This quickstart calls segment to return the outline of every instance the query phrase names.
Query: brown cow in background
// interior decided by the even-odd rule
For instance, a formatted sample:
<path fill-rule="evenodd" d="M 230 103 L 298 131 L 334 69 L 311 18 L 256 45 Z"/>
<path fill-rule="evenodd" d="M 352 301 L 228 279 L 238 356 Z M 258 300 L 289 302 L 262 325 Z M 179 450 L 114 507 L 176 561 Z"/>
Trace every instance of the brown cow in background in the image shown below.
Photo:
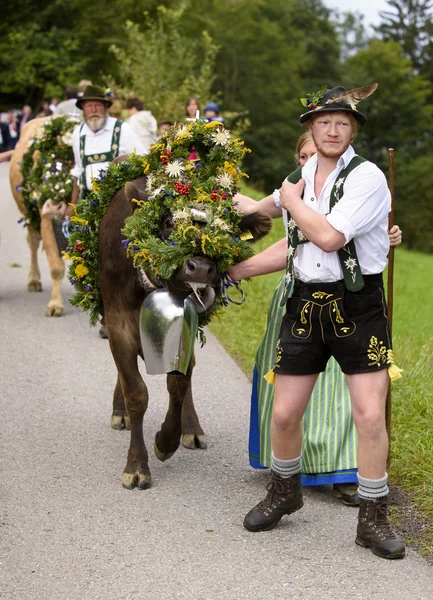
<path fill-rule="evenodd" d="M 39 209 L 41 216 L 41 230 L 40 234 L 31 227 L 27 226 L 27 239 L 30 250 L 30 267 L 27 286 L 29 292 L 37 292 L 42 290 L 37 254 L 41 237 L 48 262 L 52 281 L 52 291 L 50 300 L 47 306 L 46 316 L 63 316 L 64 306 L 61 285 L 65 270 L 65 264 L 59 252 L 54 233 L 51 218 L 41 214 L 41 209 Z M 20 212 L 24 215 L 26 211 L 22 195 L 18 190 L 22 182 L 20 163 L 28 148 L 28 143 L 40 126 L 45 122 L 47 118 L 38 118 L 30 121 L 25 125 L 21 133 L 20 139 L 10 159 L 10 180 L 11 190 Z"/>

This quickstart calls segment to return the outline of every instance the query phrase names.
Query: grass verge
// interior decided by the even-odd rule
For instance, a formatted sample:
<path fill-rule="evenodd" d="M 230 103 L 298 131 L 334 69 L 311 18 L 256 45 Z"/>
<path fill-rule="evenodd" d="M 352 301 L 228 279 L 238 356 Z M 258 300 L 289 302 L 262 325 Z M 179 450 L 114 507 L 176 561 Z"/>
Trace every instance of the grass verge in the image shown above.
<path fill-rule="evenodd" d="M 433 558 L 433 395 L 432 391 L 433 373 L 433 316 L 432 305 L 433 275 L 433 256 L 397 248 L 395 254 L 394 289 L 393 339 L 396 362 L 404 371 L 403 378 L 394 384 L 392 390 L 392 419 L 390 480 L 401 488 L 415 504 L 417 513 L 425 519 L 422 527 L 414 525 L 413 511 L 396 509 L 393 514 L 409 542 L 415 542 L 421 552 Z M 251 380 L 255 353 L 263 335 L 266 323 L 268 305 L 273 292 L 281 277 L 281 273 L 264 276 L 241 284 L 247 299 L 243 306 L 230 305 L 225 310 L 220 320 L 212 323 L 210 329 Z M 275 225 L 269 236 L 257 244 L 256 250 L 260 251 L 285 235 L 281 219 Z M 258 199 L 261 195 L 246 187 L 242 192 Z M 411 520 L 406 517 L 411 512 Z"/>

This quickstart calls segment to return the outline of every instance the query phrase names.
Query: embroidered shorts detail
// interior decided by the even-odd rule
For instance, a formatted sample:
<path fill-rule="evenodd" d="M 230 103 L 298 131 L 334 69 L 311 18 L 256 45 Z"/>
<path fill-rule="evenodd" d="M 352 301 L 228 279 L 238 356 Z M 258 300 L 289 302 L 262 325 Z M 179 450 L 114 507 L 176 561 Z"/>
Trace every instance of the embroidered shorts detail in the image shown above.
<path fill-rule="evenodd" d="M 392 351 L 391 338 L 388 325 L 388 315 L 383 289 L 382 275 L 364 275 L 365 286 L 355 293 L 347 290 L 343 282 L 307 284 L 296 280 L 292 297 L 287 300 L 286 313 L 282 322 L 274 372 L 280 374 L 306 375 L 323 372 L 330 357 L 334 356 L 345 374 L 372 372 L 388 368 L 392 359 Z"/>

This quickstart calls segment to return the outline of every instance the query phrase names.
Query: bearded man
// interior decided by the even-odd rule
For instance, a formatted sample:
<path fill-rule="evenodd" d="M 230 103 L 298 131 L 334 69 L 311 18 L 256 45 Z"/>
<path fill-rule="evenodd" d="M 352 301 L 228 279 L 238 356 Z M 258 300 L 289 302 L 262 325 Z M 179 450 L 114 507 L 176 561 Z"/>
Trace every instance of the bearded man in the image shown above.
<path fill-rule="evenodd" d="M 285 303 L 286 311 L 281 327 L 274 370 L 266 376 L 276 384 L 271 429 L 272 454 L 271 477 L 267 496 L 248 513 L 244 520 L 244 528 L 254 532 L 272 529 L 284 515 L 293 513 L 303 506 L 301 479 L 302 418 L 319 373 L 324 371 L 330 356 L 334 356 L 345 374 L 350 393 L 353 417 L 358 433 L 358 474 L 360 506 L 356 543 L 385 558 L 402 558 L 405 553 L 404 543 L 393 533 L 387 518 L 388 489 L 386 467 L 388 443 L 385 421 L 385 407 L 389 378 L 399 377 L 399 370 L 394 364 L 382 278 L 389 250 L 388 219 L 391 203 L 385 176 L 375 165 L 356 155 L 351 145 L 359 127 L 365 125 L 366 117 L 356 109 L 358 102 L 375 91 L 377 84 L 348 91 L 341 87 L 319 92 L 303 101 L 307 109 L 300 117 L 300 121 L 313 137 L 317 152 L 302 168 L 291 174 L 274 196 L 275 205 L 287 212 L 287 234 L 288 242 Z M 283 269 L 286 258 L 272 246 L 263 252 L 231 268 L 228 273 L 236 280 Z"/>
<path fill-rule="evenodd" d="M 76 203 L 78 199 L 86 196 L 92 188 L 92 178 L 98 178 L 100 175 L 117 156 L 130 153 L 145 154 L 145 148 L 130 126 L 126 123 L 109 116 L 108 109 L 112 104 L 111 98 L 107 97 L 99 86 L 90 85 L 85 88 L 83 95 L 76 102 L 76 107 L 82 110 L 84 122 L 73 131 L 72 142 L 75 164 L 70 174 L 75 178 L 72 199 L 72 204 Z M 71 213 L 71 207 L 68 207 L 67 215 Z"/>
<path fill-rule="evenodd" d="M 91 191 L 93 178 L 98 178 L 113 160 L 120 155 L 134 153 L 145 154 L 146 149 L 129 124 L 109 116 L 108 110 L 112 103 L 111 99 L 105 95 L 100 86 L 88 85 L 85 89 L 83 94 L 76 102 L 76 107 L 82 110 L 84 122 L 75 129 L 72 136 L 72 145 L 74 154 L 75 164 L 71 172 L 74 179 L 74 186 L 71 204 L 76 204 L 79 199 L 83 198 Z M 98 334 L 103 338 L 108 338 L 103 322 Z M 67 206 L 66 215 L 70 216 L 73 210 L 72 206 Z"/>

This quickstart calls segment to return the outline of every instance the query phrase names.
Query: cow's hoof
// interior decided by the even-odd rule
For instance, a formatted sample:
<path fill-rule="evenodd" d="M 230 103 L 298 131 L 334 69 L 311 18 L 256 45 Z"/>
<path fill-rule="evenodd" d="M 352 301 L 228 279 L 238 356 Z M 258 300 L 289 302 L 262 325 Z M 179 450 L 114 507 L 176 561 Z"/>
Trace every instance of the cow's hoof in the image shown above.
<path fill-rule="evenodd" d="M 207 445 L 203 438 L 205 438 L 204 434 L 199 435 L 193 434 L 183 434 L 182 437 L 182 444 L 185 448 L 190 449 L 207 449 Z"/>
<path fill-rule="evenodd" d="M 111 428 L 117 430 L 124 430 L 122 429 L 130 430 L 130 420 L 128 416 L 124 415 L 112 415 L 111 418 Z"/>
<path fill-rule="evenodd" d="M 132 489 L 136 487 L 142 490 L 147 489 L 151 487 L 151 477 L 150 473 L 143 473 L 138 470 L 134 473 L 123 472 L 122 485 L 125 489 Z"/>
<path fill-rule="evenodd" d="M 59 317 L 63 315 L 64 310 L 63 306 L 56 305 L 49 303 L 45 314 L 49 317 L 55 316 L 53 317 Z"/>
<path fill-rule="evenodd" d="M 29 292 L 41 292 L 42 290 L 42 285 L 40 281 L 38 280 L 31 280 L 33 281 L 29 281 L 28 284 L 27 288 Z"/>
<path fill-rule="evenodd" d="M 174 452 L 170 452 L 166 453 L 161 452 L 158 447 L 155 438 L 154 445 L 154 451 L 156 458 L 162 462 L 164 462 L 169 459 L 173 456 Z"/>

